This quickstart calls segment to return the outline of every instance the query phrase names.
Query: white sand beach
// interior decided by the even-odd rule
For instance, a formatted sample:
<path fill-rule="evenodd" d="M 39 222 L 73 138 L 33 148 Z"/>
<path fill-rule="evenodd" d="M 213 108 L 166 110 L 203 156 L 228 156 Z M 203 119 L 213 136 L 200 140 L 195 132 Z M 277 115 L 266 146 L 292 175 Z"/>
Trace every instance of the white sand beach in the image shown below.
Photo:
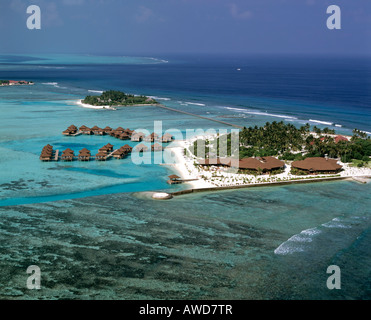
<path fill-rule="evenodd" d="M 95 106 L 87 104 L 82 103 L 82 100 L 78 100 L 77 102 L 76 100 L 76 104 L 84 108 L 95 109 L 101 109 L 116 110 L 116 109 L 110 106 Z"/>
<path fill-rule="evenodd" d="M 358 177 L 371 177 L 371 168 L 362 167 L 364 168 L 353 167 L 339 161 L 338 163 L 343 166 L 343 170 L 338 174 L 323 174 L 303 176 L 299 176 L 291 174 L 291 162 L 286 161 L 286 166 L 283 173 L 275 175 L 258 175 L 238 174 L 228 168 L 214 166 L 208 167 L 197 165 L 197 158 L 193 156 L 185 155 L 184 150 L 189 148 L 196 139 L 191 140 L 181 140 L 176 141 L 177 146 L 166 148 L 175 153 L 176 164 L 172 165 L 182 179 L 199 179 L 189 183 L 193 189 L 211 188 L 255 185 L 260 184 L 274 184 L 295 181 L 303 181 L 301 180 L 313 181 L 332 178 L 334 179 Z M 204 139 L 209 139 L 212 137 L 204 137 Z"/>

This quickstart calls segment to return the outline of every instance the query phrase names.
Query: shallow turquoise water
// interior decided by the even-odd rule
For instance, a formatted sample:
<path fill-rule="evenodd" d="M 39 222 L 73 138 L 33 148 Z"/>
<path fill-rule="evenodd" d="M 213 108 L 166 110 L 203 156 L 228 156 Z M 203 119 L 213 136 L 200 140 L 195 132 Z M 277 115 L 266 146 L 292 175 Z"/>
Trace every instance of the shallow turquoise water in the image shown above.
<path fill-rule="evenodd" d="M 271 299 L 367 299 L 371 297 L 370 243 L 371 237 L 370 186 L 349 182 L 331 182 L 281 187 L 271 187 L 184 196 L 165 202 L 154 201 L 137 194 L 118 194 L 39 204 L 0 208 L 1 222 L 0 234 L 1 246 L 0 266 L 1 298 L 28 299 Z M 42 289 L 38 292 L 27 290 L 25 286 L 27 265 L 37 264 L 42 269 Z M 326 286 L 328 265 L 339 265 L 342 272 L 342 289 L 330 291 Z"/>
<path fill-rule="evenodd" d="M 298 299 L 371 299 L 370 243 L 371 239 L 370 184 L 363 185 L 348 181 L 271 187 L 189 195 L 158 203 L 139 191 L 174 190 L 187 186 L 170 186 L 165 183 L 172 168 L 155 165 L 136 166 L 128 159 L 98 163 L 40 163 L 39 157 L 42 147 L 49 143 L 59 150 L 70 148 L 77 151 L 86 146 L 94 153 L 108 142 L 118 147 L 127 143 L 110 137 L 65 137 L 61 134 L 69 125 L 106 126 L 153 130 L 153 120 L 162 120 L 163 130 L 176 129 L 183 132 L 189 128 L 227 128 L 214 122 L 152 107 L 128 108 L 116 112 L 86 109 L 76 106 L 75 101 L 92 93 L 88 90 L 121 89 L 160 97 L 166 106 L 241 125 L 261 125 L 268 121 L 284 120 L 299 124 L 311 116 L 322 119 L 324 115 L 332 116 L 334 106 L 313 103 L 267 96 L 260 98 L 227 94 L 222 81 L 214 94 L 207 92 L 208 85 L 217 83 L 212 71 L 204 69 L 194 94 L 187 91 L 175 92 L 170 79 L 167 87 L 160 86 L 151 72 L 158 70 L 160 64 L 133 70 L 109 69 L 107 59 L 107 70 L 67 65 L 66 57 L 54 57 L 56 65 L 41 64 L 1 65 L 6 77 L 37 78 L 36 85 L 31 87 L 0 88 L 0 298 L 23 299 Z M 336 120 L 368 126 L 369 113 L 363 113 L 355 101 L 356 108 L 350 110 L 344 105 L 339 105 Z M 32 264 L 39 265 L 42 271 L 42 291 L 30 292 L 25 285 L 27 267 Z M 342 290 L 331 291 L 326 288 L 326 269 L 332 263 L 342 268 Z M 188 89 L 193 80 L 189 75 L 196 71 L 190 68 L 179 81 Z M 340 128 L 340 133 L 350 133 L 351 127 Z M 121 80 L 128 84 L 124 89 Z M 77 63 L 76 57 L 68 57 Z"/>

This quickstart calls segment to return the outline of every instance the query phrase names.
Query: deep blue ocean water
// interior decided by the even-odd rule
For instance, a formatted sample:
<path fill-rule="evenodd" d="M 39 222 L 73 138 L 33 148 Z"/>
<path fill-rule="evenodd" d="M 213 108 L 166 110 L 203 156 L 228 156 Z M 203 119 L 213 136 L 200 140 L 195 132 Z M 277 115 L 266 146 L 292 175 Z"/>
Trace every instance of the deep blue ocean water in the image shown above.
<path fill-rule="evenodd" d="M 348 182 L 326 183 L 243 190 L 187 196 L 167 202 L 155 202 L 136 192 L 156 190 L 178 190 L 166 184 L 167 176 L 172 172 L 169 167 L 152 164 L 137 166 L 128 159 L 103 163 L 41 163 L 38 158 L 42 147 L 48 143 L 61 150 L 69 147 L 76 151 L 86 146 L 95 153 L 108 142 L 118 146 L 127 144 L 110 137 L 65 137 L 60 134 L 70 125 L 105 126 L 153 130 L 153 121 L 162 121 L 163 130 L 216 129 L 229 127 L 211 121 L 152 107 L 130 108 L 115 111 L 86 109 L 76 105 L 77 100 L 104 90 L 115 89 L 131 93 L 153 96 L 166 106 L 243 126 L 261 125 L 268 121 L 284 121 L 299 125 L 308 123 L 322 127 L 328 126 L 343 134 L 350 134 L 355 127 L 370 133 L 371 108 L 371 60 L 366 58 L 263 56 L 165 56 L 151 58 L 119 57 L 97 57 L 76 55 L 32 56 L 0 56 L 0 79 L 31 80 L 37 84 L 29 87 L 0 87 L 0 236 L 1 240 L 0 275 L 0 297 L 24 299 L 33 298 L 114 298 L 266 299 L 367 299 L 371 297 L 369 240 L 371 232 L 370 186 Z M 44 271 L 44 291 L 36 293 L 27 290 L 24 281 L 26 267 L 37 263 Z M 336 291 L 326 289 L 326 267 L 337 263 L 343 270 L 343 289 Z"/>

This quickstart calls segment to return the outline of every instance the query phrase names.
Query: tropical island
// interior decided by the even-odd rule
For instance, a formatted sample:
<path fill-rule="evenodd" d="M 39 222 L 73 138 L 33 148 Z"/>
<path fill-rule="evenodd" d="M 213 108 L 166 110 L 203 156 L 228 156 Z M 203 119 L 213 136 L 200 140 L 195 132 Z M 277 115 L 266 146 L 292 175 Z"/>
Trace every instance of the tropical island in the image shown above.
<path fill-rule="evenodd" d="M 9 80 L 0 80 L 0 86 L 11 86 L 28 85 L 34 85 L 34 82 L 30 81 L 26 81 L 22 80 L 21 81 Z"/>
<path fill-rule="evenodd" d="M 88 96 L 80 102 L 83 104 L 99 107 L 107 106 L 111 107 L 128 106 L 155 105 L 158 105 L 158 102 L 152 98 L 140 95 L 140 96 L 133 95 L 129 94 L 124 94 L 126 93 L 119 91 L 112 90 L 103 92 L 100 96 Z"/>
<path fill-rule="evenodd" d="M 233 137 L 234 133 L 225 135 L 203 135 L 195 137 L 190 140 L 180 141 L 177 147 L 171 149 L 177 156 L 177 164 L 175 168 L 179 173 L 184 181 L 191 179 L 196 180 L 191 183 L 194 189 L 204 189 L 244 187 L 256 185 L 266 185 L 299 182 L 344 179 L 352 179 L 365 184 L 371 176 L 371 138 L 364 132 L 354 128 L 352 136 L 339 135 L 332 129 L 326 128 L 322 129 L 315 127 L 311 128 L 309 124 L 298 128 L 293 125 L 282 122 L 272 122 L 260 127 L 243 128 L 237 137 Z"/>

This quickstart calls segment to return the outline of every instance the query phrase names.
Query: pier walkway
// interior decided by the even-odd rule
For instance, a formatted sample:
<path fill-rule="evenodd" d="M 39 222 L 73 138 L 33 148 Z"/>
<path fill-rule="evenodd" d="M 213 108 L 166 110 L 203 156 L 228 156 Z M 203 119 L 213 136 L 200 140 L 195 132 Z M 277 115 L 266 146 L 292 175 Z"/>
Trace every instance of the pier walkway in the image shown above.
<path fill-rule="evenodd" d="M 241 126 L 229 123 L 228 122 L 215 119 L 206 117 L 204 116 L 198 115 L 184 111 L 175 109 L 161 105 L 156 105 L 157 107 L 162 108 L 167 110 L 184 114 L 196 117 L 203 119 L 220 123 L 226 125 L 241 129 L 243 129 L 243 126 Z"/>

